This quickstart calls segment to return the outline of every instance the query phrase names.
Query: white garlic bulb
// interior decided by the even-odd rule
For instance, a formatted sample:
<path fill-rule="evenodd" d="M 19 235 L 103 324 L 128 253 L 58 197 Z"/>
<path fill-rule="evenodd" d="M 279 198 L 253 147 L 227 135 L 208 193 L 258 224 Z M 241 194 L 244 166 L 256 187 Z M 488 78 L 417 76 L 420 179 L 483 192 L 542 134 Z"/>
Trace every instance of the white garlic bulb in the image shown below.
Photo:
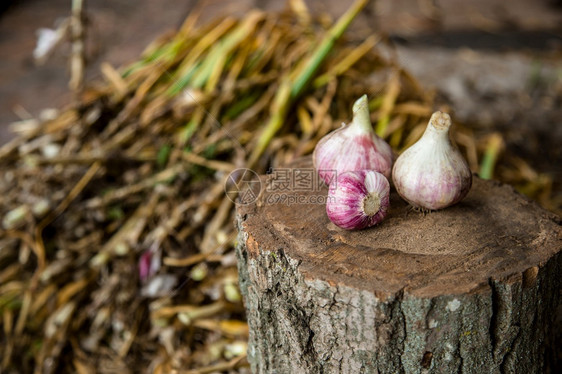
<path fill-rule="evenodd" d="M 424 133 L 420 139 L 398 157 L 393 168 L 392 177 L 395 187 L 400 196 L 414 207 L 429 210 L 436 210 L 448 207 L 462 200 L 468 192 L 472 184 L 472 174 L 465 160 L 450 138 L 449 131 L 451 120 L 447 113 L 435 112 L 432 116 Z"/>
<path fill-rule="evenodd" d="M 348 171 L 363 170 L 372 170 L 382 173 L 385 177 L 390 178 L 393 158 L 393 153 L 389 144 L 375 134 L 370 119 L 367 96 L 364 95 L 353 104 L 353 120 L 349 125 L 343 124 L 342 127 L 328 134 L 321 139 L 316 146 L 313 155 L 314 166 L 323 180 L 328 184 L 338 175 Z"/>
<path fill-rule="evenodd" d="M 326 208 L 327 214 L 330 220 L 339 227 L 349 230 L 360 229 L 373 226 L 381 222 L 385 217 L 388 211 L 390 203 L 389 198 L 390 190 L 390 186 L 386 177 L 380 173 L 370 170 L 361 170 L 357 171 L 349 171 L 338 175 L 336 181 L 330 184 Z"/>

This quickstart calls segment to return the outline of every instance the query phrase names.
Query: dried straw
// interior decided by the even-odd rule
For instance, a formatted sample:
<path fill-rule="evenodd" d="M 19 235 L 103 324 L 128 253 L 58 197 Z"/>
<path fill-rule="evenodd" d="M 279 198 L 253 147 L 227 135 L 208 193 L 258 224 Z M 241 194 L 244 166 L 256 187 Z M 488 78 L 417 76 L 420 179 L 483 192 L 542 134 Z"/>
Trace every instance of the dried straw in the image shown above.
<path fill-rule="evenodd" d="M 365 35 L 360 44 L 345 39 L 344 31 L 366 2 L 359 0 L 333 26 L 327 28 L 314 21 L 302 1 L 290 1 L 291 10 L 280 13 L 251 12 L 241 20 L 226 18 L 197 26 L 200 7 L 192 12 L 177 33 L 155 40 L 138 61 L 120 70 L 103 64 L 104 81 L 88 83 L 78 103 L 59 112 L 55 118 L 45 121 L 29 120 L 16 139 L 0 148 L 0 210 L 4 216 L 0 233 L 0 310 L 3 332 L 0 371 L 41 372 L 178 372 L 201 373 L 244 370 L 247 329 L 237 283 L 234 250 L 236 233 L 232 224 L 234 203 L 224 194 L 224 184 L 230 171 L 250 165 L 258 174 L 312 151 L 319 138 L 349 119 L 352 102 L 366 92 L 377 130 L 398 152 L 416 141 L 435 107 L 432 93 L 424 92 L 410 75 L 378 53 L 379 34 Z M 551 180 L 536 173 L 524 160 L 510 158 L 508 163 L 493 141 L 476 137 L 470 129 L 460 125 L 454 136 L 476 172 L 480 167 L 485 176 L 499 176 L 519 184 L 548 204 Z"/>

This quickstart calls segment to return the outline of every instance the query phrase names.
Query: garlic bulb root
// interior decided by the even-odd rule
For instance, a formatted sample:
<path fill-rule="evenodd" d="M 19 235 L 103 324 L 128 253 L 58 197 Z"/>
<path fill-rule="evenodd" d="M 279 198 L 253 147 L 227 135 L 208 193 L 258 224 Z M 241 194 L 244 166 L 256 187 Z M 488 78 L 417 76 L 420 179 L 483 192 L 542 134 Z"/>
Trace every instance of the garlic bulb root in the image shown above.
<path fill-rule="evenodd" d="M 360 170 L 358 171 L 351 171 L 338 175 L 337 179 L 330 185 L 326 207 L 327 215 L 333 223 L 342 228 L 350 230 L 366 228 L 377 224 L 383 220 L 387 213 L 390 204 L 389 200 L 390 186 L 388 181 L 385 176 L 380 173 L 370 170 Z"/>

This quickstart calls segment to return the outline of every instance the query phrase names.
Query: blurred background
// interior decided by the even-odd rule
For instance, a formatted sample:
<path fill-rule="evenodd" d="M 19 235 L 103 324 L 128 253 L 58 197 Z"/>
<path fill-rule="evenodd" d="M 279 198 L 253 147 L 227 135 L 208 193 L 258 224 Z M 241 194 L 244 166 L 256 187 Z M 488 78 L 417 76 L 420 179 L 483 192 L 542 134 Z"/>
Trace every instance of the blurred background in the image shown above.
<path fill-rule="evenodd" d="M 451 104 L 457 120 L 470 124 L 471 128 L 500 131 L 507 146 L 525 158 L 532 158 L 534 167 L 560 181 L 562 126 L 562 2 L 555 0 L 515 0 L 507 2 L 500 0 L 477 0 L 468 2 L 459 0 L 381 0 L 371 2 L 350 27 L 360 33 L 365 29 L 382 31 L 395 42 L 399 62 L 428 89 L 436 88 L 444 101 Z M 65 0 L 14 0 L 2 2 L 0 17 L 0 144 L 11 138 L 7 124 L 31 116 L 37 116 L 43 108 L 59 108 L 70 102 L 68 62 L 70 45 L 59 46 L 41 65 L 34 60 L 33 51 L 37 43 L 38 28 L 54 29 L 70 12 L 70 2 Z M 100 64 L 105 61 L 116 67 L 136 59 L 150 42 L 158 36 L 176 30 L 197 1 L 157 0 L 97 0 L 86 2 L 87 14 L 87 60 L 86 81 L 100 76 Z M 284 2 L 271 0 L 242 1 L 205 0 L 202 21 L 225 15 L 242 15 L 252 8 L 279 10 L 285 6 Z M 347 2 L 333 0 L 321 1 L 308 0 L 307 4 L 313 14 L 328 13 L 333 17 L 341 15 L 348 6 Z"/>
<path fill-rule="evenodd" d="M 277 11 L 288 8 L 286 2 L 277 0 L 232 1 L 224 0 L 84 0 L 85 90 L 79 94 L 69 88 L 72 45 L 66 35 L 52 51 L 46 48 L 68 24 L 72 0 L 15 0 L 0 2 L 0 215 L 4 231 L 0 229 L 0 372 L 112 372 L 170 372 L 172 368 L 193 369 L 188 373 L 245 372 L 248 331 L 237 281 L 235 248 L 234 203 L 224 194 L 226 176 L 235 169 L 248 166 L 260 173 L 312 152 L 317 140 L 349 118 L 353 99 L 368 92 L 375 128 L 398 152 L 414 142 L 422 132 L 432 111 L 443 108 L 452 114 L 457 142 L 474 172 L 508 183 L 554 212 L 562 214 L 562 2 L 551 0 L 397 0 L 370 1 L 329 53 L 314 78 L 300 94 L 285 96 L 285 115 L 271 138 L 264 137 L 286 82 L 311 55 L 333 23 L 352 3 L 339 0 L 291 0 L 291 12 L 259 14 L 260 23 L 250 9 Z M 247 34 L 225 58 L 219 53 L 240 27 Z M 211 33 L 215 38 L 194 59 L 191 47 Z M 333 73 L 347 57 L 362 50 L 362 54 L 341 73 Z M 203 5 L 195 26 L 183 23 L 199 3 Z M 239 17 L 214 23 L 209 21 L 226 15 Z M 208 73 L 221 61 L 218 77 Z M 194 78 L 200 71 L 206 82 Z M 22 136 L 15 140 L 12 129 Z"/>

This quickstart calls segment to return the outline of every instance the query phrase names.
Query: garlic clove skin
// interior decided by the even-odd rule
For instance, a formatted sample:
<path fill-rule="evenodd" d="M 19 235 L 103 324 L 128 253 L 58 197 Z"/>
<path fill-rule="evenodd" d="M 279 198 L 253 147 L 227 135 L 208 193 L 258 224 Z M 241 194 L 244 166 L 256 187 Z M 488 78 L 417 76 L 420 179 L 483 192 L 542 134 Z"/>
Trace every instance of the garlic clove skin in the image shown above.
<path fill-rule="evenodd" d="M 353 120 L 349 125 L 344 124 L 338 129 L 328 134 L 321 139 L 316 146 L 313 155 L 314 166 L 325 183 L 329 185 L 331 181 L 340 174 L 348 171 L 361 170 L 373 170 L 381 173 L 390 179 L 393 159 L 393 153 L 389 144 L 375 134 L 370 119 L 367 96 L 365 94 L 355 102 L 353 109 Z"/>
<path fill-rule="evenodd" d="M 349 230 L 361 229 L 373 226 L 382 221 L 386 215 L 390 204 L 389 198 L 390 190 L 389 182 L 383 174 L 370 170 L 353 171 L 345 172 L 337 176 L 336 181 L 330 184 L 326 207 L 327 214 L 330 220 L 339 227 Z"/>
<path fill-rule="evenodd" d="M 392 177 L 396 190 L 401 197 L 414 207 L 426 210 L 436 210 L 448 207 L 461 201 L 468 193 L 472 184 L 472 174 L 466 161 L 451 140 L 449 134 L 451 123 L 450 117 L 447 113 L 435 112 L 432 116 L 424 133 L 420 139 L 398 157 L 393 168 Z"/>

